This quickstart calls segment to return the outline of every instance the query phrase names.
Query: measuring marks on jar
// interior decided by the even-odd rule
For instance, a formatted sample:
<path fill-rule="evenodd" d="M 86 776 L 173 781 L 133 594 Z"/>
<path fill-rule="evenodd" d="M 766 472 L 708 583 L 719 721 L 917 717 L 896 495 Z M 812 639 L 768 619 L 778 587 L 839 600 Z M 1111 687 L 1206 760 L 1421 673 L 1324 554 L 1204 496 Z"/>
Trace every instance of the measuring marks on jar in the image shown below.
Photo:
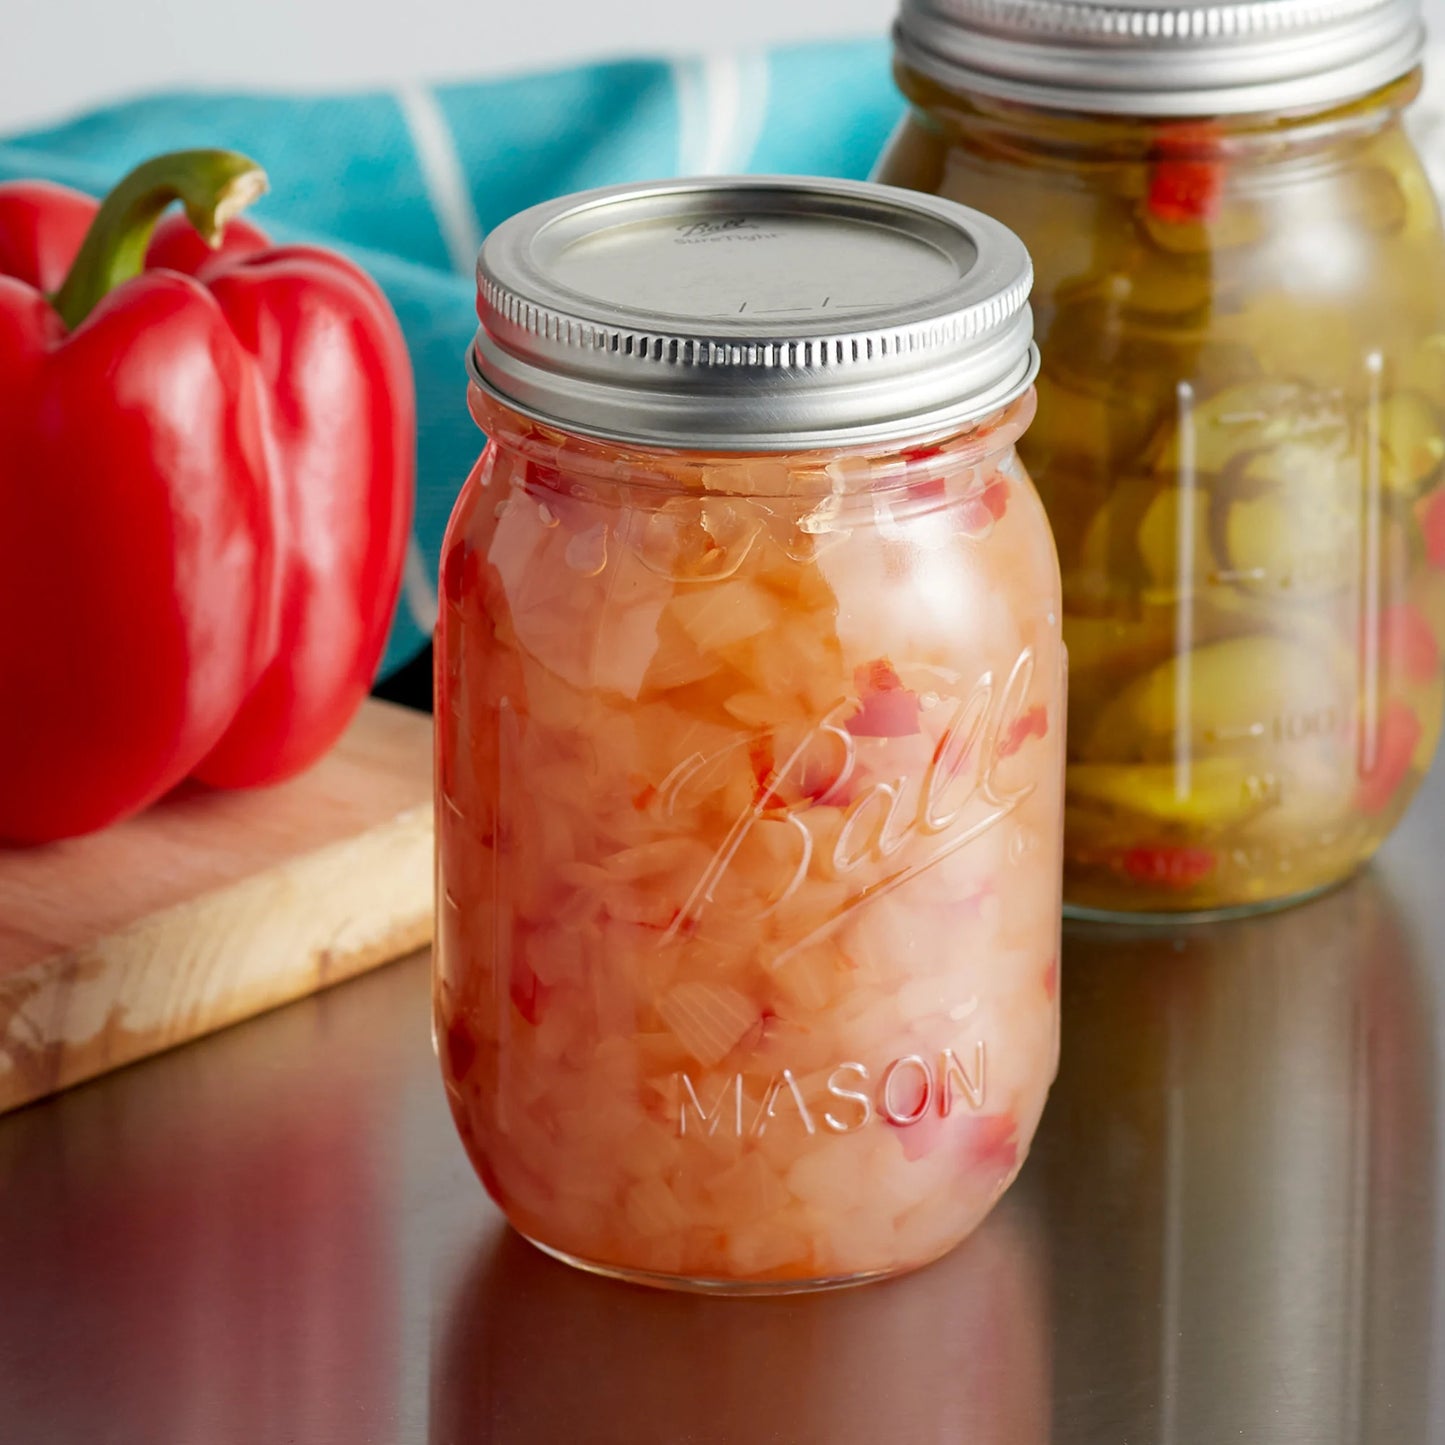
<path fill-rule="evenodd" d="M 1188 384 L 1180 384 L 1174 442 L 1162 459 L 1173 473 L 1175 503 L 1155 506 L 1140 535 L 1141 553 L 1157 584 L 1141 600 L 1173 615 L 1174 654 L 1105 714 L 1132 736 L 1172 737 L 1174 788 L 1180 800 L 1194 792 L 1192 772 L 1212 759 L 1211 787 L 1243 790 L 1238 802 L 1252 809 L 1280 802 L 1287 783 L 1322 801 L 1350 785 L 1357 741 L 1369 751 L 1370 715 L 1380 680 L 1370 668 L 1378 653 L 1378 615 L 1384 575 L 1377 367 L 1366 367 L 1375 383 L 1363 416 L 1344 393 L 1270 381 L 1243 384 L 1199 401 Z"/>
<path fill-rule="evenodd" d="M 1276 591 L 1287 596 L 1315 598 L 1332 592 L 1341 592 L 1352 586 L 1355 580 L 1355 547 L 1352 540 L 1342 537 L 1332 544 L 1293 549 L 1288 557 L 1272 568 L 1260 566 L 1214 568 L 1206 576 L 1207 588 L 1233 588 L 1261 592 Z"/>
<path fill-rule="evenodd" d="M 1336 704 L 1327 702 L 1277 711 L 1263 719 L 1219 723 L 1203 729 L 1200 736 L 1205 747 L 1241 758 L 1240 802 L 1255 807 L 1277 806 L 1285 801 L 1286 782 L 1290 781 L 1290 769 L 1264 766 L 1250 767 L 1247 752 L 1255 748 L 1270 753 L 1282 748 L 1321 747 L 1346 743 L 1353 729 L 1351 718 Z"/>
<path fill-rule="evenodd" d="M 1287 710 L 1273 715 L 1266 720 L 1219 724 L 1202 730 L 1202 739 L 1208 745 L 1233 747 L 1240 744 L 1265 743 L 1276 745 L 1325 740 L 1347 734 L 1349 721 L 1334 704 L 1327 703 L 1316 706 Z"/>

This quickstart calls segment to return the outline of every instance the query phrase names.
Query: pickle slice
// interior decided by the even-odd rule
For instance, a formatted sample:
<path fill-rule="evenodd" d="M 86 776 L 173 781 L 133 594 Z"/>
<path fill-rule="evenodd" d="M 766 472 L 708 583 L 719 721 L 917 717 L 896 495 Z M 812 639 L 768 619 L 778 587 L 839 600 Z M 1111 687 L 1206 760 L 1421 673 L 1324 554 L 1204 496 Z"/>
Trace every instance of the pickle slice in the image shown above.
<path fill-rule="evenodd" d="M 1242 481 L 1249 494 L 1230 502 L 1224 514 L 1224 553 L 1227 562 L 1219 580 L 1286 602 L 1292 599 L 1317 599 L 1354 585 L 1360 545 L 1361 482 L 1353 460 L 1299 445 L 1285 445 L 1252 460 L 1244 469 Z"/>
<path fill-rule="evenodd" d="M 1437 472 L 1445 455 L 1445 443 L 1439 414 L 1426 397 L 1415 391 L 1402 391 L 1385 397 L 1380 406 L 1378 421 L 1382 486 L 1408 497 L 1416 495 Z"/>
<path fill-rule="evenodd" d="M 1163 761 L 1181 742 L 1208 752 L 1266 743 L 1296 717 L 1321 718 L 1338 709 L 1341 695 L 1335 658 L 1281 637 L 1252 635 L 1217 642 L 1167 660 L 1123 689 L 1102 712 L 1089 735 L 1086 756 L 1099 761 Z M 1178 726 L 1181 704 L 1189 710 L 1182 729 Z"/>
<path fill-rule="evenodd" d="M 1196 474 L 1218 474 L 1238 465 L 1251 454 L 1291 442 L 1305 442 L 1314 449 L 1338 452 L 1347 446 L 1350 434 L 1340 397 L 1290 381 L 1264 380 L 1232 386 L 1195 402 L 1189 417 L 1189 445 L 1182 448 L 1178 425 L 1172 427 L 1153 457 L 1153 471 L 1173 477 L 1182 464 L 1190 466 Z"/>
<path fill-rule="evenodd" d="M 1127 594 L 1143 580 L 1136 542 L 1140 527 L 1157 491 L 1157 484 L 1147 476 L 1121 479 L 1090 520 L 1080 539 L 1076 567 L 1065 579 L 1065 602 L 1070 605 L 1090 598 L 1103 599 L 1119 593 Z"/>
<path fill-rule="evenodd" d="M 1156 610 L 1136 621 L 1116 618 L 1066 615 L 1062 624 L 1069 657 L 1070 676 L 1073 683 L 1086 689 L 1124 682 L 1141 670 L 1153 667 L 1169 655 L 1175 644 L 1176 632 L 1171 619 Z"/>
<path fill-rule="evenodd" d="M 1211 575 L 1217 567 L 1209 540 L 1210 493 L 1197 485 L 1188 489 L 1171 487 L 1156 490 L 1139 525 L 1136 542 L 1144 570 L 1155 585 L 1192 586 Z"/>
<path fill-rule="evenodd" d="M 1172 763 L 1139 765 L 1075 764 L 1067 768 L 1066 787 L 1074 801 L 1111 807 L 1139 815 L 1156 823 L 1194 828 L 1218 829 L 1239 824 L 1269 804 L 1252 785 L 1256 770 L 1243 758 L 1202 758 L 1183 771 Z"/>
<path fill-rule="evenodd" d="M 1058 486 L 1055 505 L 1071 503 L 1070 491 L 1085 477 L 1102 487 L 1112 486 L 1115 477 L 1111 457 L 1139 453 L 1159 428 L 1162 400 L 1147 400 L 1141 405 L 1116 406 L 1114 398 L 1090 389 L 1066 375 L 1058 376 L 1047 362 L 1036 381 L 1039 414 L 1048 420 L 1032 450 L 1037 458 L 1042 450 L 1050 465 L 1068 468 L 1068 487 Z"/>

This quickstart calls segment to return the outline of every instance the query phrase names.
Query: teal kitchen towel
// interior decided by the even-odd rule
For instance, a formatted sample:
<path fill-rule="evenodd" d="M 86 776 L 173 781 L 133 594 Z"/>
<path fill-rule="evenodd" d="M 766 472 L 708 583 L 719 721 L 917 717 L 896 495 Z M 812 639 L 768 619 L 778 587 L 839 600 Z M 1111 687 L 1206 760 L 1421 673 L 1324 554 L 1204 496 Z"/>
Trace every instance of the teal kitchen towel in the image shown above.
<path fill-rule="evenodd" d="M 487 229 L 529 205 L 586 187 L 669 176 L 737 172 L 866 176 L 903 108 L 891 80 L 888 45 L 880 40 L 806 46 L 680 62 L 619 62 L 500 80 L 340 95 L 164 94 L 101 110 L 57 126 L 0 139 L 0 179 L 43 176 L 99 195 L 140 159 L 169 149 L 221 145 L 243 151 L 265 165 L 273 187 L 254 215 L 277 239 L 315 241 L 348 253 L 377 279 L 396 311 L 410 346 L 418 396 L 418 505 L 403 594 L 383 666 L 385 674 L 416 653 L 430 634 L 436 610 L 435 581 L 440 542 L 455 495 L 480 446 L 465 405 L 464 353 L 475 328 L 473 269 L 476 251 Z"/>

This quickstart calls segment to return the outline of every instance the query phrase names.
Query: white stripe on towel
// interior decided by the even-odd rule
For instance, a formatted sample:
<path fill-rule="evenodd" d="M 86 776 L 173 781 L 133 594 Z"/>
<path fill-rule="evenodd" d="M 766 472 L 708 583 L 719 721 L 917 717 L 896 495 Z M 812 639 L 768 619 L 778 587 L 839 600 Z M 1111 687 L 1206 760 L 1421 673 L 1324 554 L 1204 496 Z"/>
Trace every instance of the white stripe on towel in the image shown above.
<path fill-rule="evenodd" d="M 675 63 L 673 70 L 679 109 L 678 172 L 682 175 L 716 175 L 746 170 L 761 134 L 768 93 L 768 71 L 766 55 L 756 52 L 716 55 Z"/>
<path fill-rule="evenodd" d="M 435 628 L 439 607 L 438 595 L 432 581 L 431 574 L 414 532 L 409 538 L 405 555 L 402 590 L 408 610 L 416 624 L 425 635 L 430 636 Z"/>
<path fill-rule="evenodd" d="M 471 199 L 465 172 L 450 128 L 432 90 L 415 81 L 396 88 L 395 96 L 416 151 L 424 184 L 454 270 L 469 277 L 473 274 L 483 233 Z"/>

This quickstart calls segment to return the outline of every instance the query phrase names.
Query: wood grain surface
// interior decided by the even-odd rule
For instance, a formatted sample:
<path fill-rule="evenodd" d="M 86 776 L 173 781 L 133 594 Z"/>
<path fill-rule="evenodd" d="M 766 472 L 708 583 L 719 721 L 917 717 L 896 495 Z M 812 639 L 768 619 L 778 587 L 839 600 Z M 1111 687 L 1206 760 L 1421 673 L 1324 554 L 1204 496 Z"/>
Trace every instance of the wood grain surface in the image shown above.
<path fill-rule="evenodd" d="M 370 700 L 332 753 L 305 775 L 274 788 L 232 793 L 187 788 L 133 820 L 89 837 L 35 849 L 0 850 L 0 1112 L 303 995 L 426 945 L 432 934 L 431 721 L 424 714 Z"/>

